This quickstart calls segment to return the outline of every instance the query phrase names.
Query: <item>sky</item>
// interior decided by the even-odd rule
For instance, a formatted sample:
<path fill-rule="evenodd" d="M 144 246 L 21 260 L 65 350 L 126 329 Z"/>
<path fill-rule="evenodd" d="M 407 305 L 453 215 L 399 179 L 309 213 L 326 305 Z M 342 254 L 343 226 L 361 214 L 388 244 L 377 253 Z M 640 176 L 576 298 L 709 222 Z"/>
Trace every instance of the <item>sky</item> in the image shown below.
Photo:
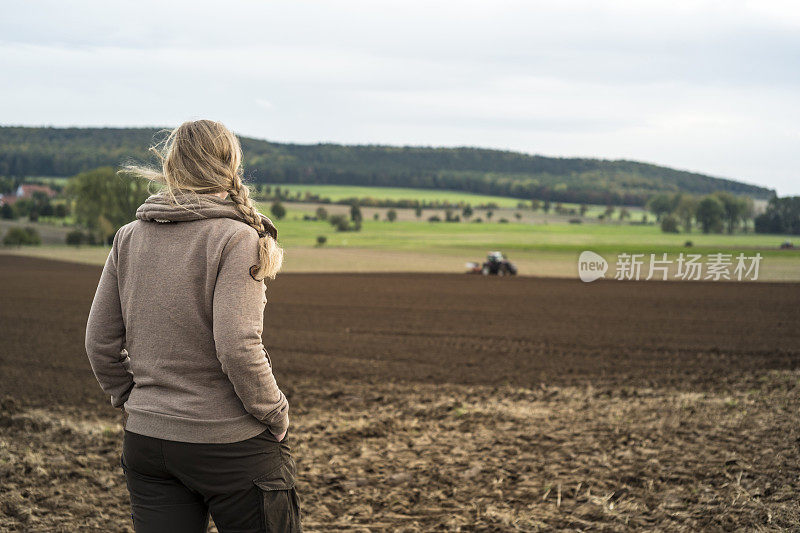
<path fill-rule="evenodd" d="M 86 1 L 0 0 L 0 125 L 175 127 L 186 119 L 218 119 L 241 135 L 282 142 L 491 147 L 552 156 L 639 160 L 775 188 L 780 195 L 800 195 L 800 2 L 767 0 L 559 1 L 302 1 Z"/>

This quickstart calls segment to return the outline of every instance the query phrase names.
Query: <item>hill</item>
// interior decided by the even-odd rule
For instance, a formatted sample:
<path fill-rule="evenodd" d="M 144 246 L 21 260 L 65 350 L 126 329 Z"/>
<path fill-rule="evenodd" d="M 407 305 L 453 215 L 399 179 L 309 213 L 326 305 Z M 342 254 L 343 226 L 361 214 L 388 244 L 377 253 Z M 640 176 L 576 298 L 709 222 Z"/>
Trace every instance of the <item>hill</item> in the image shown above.
<path fill-rule="evenodd" d="M 305 144 L 278 143 L 242 137 L 247 178 L 260 183 L 329 184 L 403 187 L 456 190 L 518 198 L 594 204 L 641 205 L 653 194 L 663 192 L 674 193 L 705 194 L 719 190 L 760 198 L 769 198 L 774 194 L 770 189 L 743 183 L 636 161 L 546 157 L 515 152 L 468 147 L 448 148 L 372 145 Z M 147 150 L 159 130 L 151 128 L 68 128 L 0 127 L 0 176 L 69 176 L 98 166 L 119 164 L 130 159 L 146 162 L 151 160 Z"/>

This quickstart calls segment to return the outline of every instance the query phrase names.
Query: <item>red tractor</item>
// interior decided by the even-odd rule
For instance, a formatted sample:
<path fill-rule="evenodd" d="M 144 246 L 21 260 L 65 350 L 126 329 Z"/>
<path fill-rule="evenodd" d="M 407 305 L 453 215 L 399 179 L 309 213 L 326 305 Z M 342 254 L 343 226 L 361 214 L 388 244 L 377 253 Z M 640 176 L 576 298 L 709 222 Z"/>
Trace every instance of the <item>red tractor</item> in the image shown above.
<path fill-rule="evenodd" d="M 509 261 L 501 252 L 495 251 L 488 253 L 487 260 L 482 264 L 475 262 L 469 262 L 466 264 L 467 268 L 467 273 L 473 274 L 492 275 L 504 276 L 517 274 L 517 269 L 515 265 Z"/>

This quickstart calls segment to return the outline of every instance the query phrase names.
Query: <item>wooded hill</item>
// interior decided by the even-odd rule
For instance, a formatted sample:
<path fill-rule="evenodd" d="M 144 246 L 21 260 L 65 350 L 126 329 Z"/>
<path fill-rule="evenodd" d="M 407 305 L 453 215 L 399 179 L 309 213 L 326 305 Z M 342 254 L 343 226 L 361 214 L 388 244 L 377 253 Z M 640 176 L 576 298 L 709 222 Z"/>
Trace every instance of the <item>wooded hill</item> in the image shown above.
<path fill-rule="evenodd" d="M 382 186 L 459 190 L 470 192 L 519 198 L 594 204 L 643 205 L 650 196 L 659 192 L 699 194 L 723 191 L 760 198 L 771 198 L 773 190 L 735 181 L 634 161 L 547 157 L 516 152 L 465 147 L 447 148 L 404 146 L 275 143 L 251 138 L 242 138 L 247 180 L 258 183 L 289 183 Z M 130 160 L 147 163 L 153 161 L 146 148 L 165 134 L 151 128 L 70 128 L 0 127 L 0 176 L 70 176 L 79 172 L 106 165 L 116 166 Z"/>

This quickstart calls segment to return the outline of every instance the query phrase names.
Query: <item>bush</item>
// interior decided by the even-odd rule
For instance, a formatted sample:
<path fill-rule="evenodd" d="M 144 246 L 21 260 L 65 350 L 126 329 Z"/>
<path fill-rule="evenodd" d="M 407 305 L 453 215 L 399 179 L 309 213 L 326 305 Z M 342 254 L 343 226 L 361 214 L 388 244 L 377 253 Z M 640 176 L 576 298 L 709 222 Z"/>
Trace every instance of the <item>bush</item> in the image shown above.
<path fill-rule="evenodd" d="M 441 222 L 441 218 L 439 216 L 435 215 L 428 218 L 429 223 L 430 222 Z"/>
<path fill-rule="evenodd" d="M 582 224 L 582 219 L 578 218 L 572 218 L 567 221 L 571 224 Z"/>
<path fill-rule="evenodd" d="M 693 242 L 691 240 L 684 242 L 684 247 L 691 247 L 693 246 Z"/>
<path fill-rule="evenodd" d="M 67 244 L 74 246 L 79 246 L 82 244 L 95 244 L 94 235 L 88 232 L 84 233 L 82 230 L 77 229 L 69 232 L 66 239 Z"/>
<path fill-rule="evenodd" d="M 270 209 L 271 213 L 275 218 L 279 220 L 285 217 L 286 213 L 286 208 L 279 202 L 277 201 L 272 204 Z"/>
<path fill-rule="evenodd" d="M 7 219 L 15 219 L 16 215 L 12 206 L 4 203 L 0 208 L 0 218 Z"/>
<path fill-rule="evenodd" d="M 41 245 L 41 239 L 37 231 L 33 228 L 29 228 L 13 227 L 8 230 L 3 240 L 3 244 L 12 246 L 31 245 Z"/>
<path fill-rule="evenodd" d="M 661 228 L 662 232 L 667 233 L 679 233 L 679 225 L 678 221 L 676 217 L 672 215 L 667 215 L 662 218 L 661 224 Z"/>
<path fill-rule="evenodd" d="M 316 210 L 316 218 L 320 220 L 326 220 L 328 217 L 328 213 L 326 209 L 322 207 L 318 207 Z"/>
<path fill-rule="evenodd" d="M 361 228 L 361 224 L 360 220 L 352 224 L 351 224 L 346 215 L 337 214 L 329 217 L 328 221 L 336 230 L 340 232 L 353 231 L 359 231 Z"/>
<path fill-rule="evenodd" d="M 318 235 L 316 239 L 317 246 L 321 246 L 320 247 L 325 245 L 327 241 L 327 237 L 324 235 Z"/>
<path fill-rule="evenodd" d="M 510 221 L 509 220 L 505 218 L 500 218 L 502 219 L 499 219 L 498 223 L 505 224 L 506 224 Z"/>

